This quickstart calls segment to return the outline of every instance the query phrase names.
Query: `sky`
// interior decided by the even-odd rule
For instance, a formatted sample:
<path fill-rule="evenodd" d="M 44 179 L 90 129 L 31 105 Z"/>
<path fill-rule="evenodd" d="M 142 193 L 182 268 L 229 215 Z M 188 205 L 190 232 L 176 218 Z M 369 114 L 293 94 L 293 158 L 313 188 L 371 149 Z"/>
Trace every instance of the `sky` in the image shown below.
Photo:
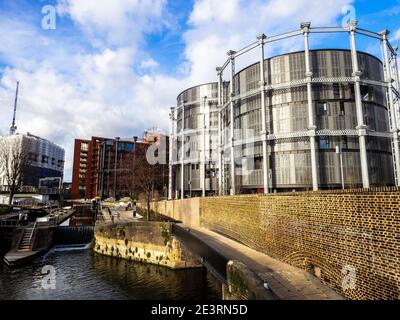
<path fill-rule="evenodd" d="M 155 128 L 168 134 L 170 108 L 176 105 L 176 97 L 181 91 L 194 85 L 216 81 L 215 67 L 223 64 L 227 58 L 226 52 L 231 49 L 237 50 L 255 41 L 257 34 L 273 35 L 297 29 L 302 21 L 311 21 L 313 26 L 340 26 L 350 18 L 358 20 L 360 28 L 377 31 L 389 28 L 392 45 L 398 45 L 400 38 L 400 0 L 223 0 L 12 0 L 0 0 L 0 134 L 7 134 L 11 124 L 16 82 L 20 80 L 20 87 L 17 120 L 18 132 L 23 133 L 29 132 L 47 139 L 63 147 L 66 151 L 65 181 L 71 181 L 74 139 L 94 136 L 115 137 L 125 137 L 142 136 L 145 130 Z M 348 38 L 344 35 L 327 37 L 318 35 L 310 39 L 312 48 L 349 48 Z M 266 56 L 302 49 L 302 39 L 294 38 L 280 44 L 267 46 Z M 380 57 L 379 42 L 357 37 L 357 42 L 360 49 Z M 257 60 L 257 51 L 238 59 L 238 70 Z M 49 30 L 48 10 L 41 11 L 47 6 L 54 10 L 54 23 Z"/>

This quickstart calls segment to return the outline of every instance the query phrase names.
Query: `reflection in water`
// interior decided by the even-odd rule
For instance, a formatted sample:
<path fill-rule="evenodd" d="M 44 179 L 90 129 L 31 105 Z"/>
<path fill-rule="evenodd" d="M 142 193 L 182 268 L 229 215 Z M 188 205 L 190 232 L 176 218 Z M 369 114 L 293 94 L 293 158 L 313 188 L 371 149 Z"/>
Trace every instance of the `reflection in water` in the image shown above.
<path fill-rule="evenodd" d="M 0 299 L 58 299 L 62 300 L 73 299 L 150 299 L 174 300 L 181 299 L 221 299 L 221 284 L 204 269 L 180 270 L 176 271 L 157 266 L 141 264 L 124 260 L 116 259 L 95 254 L 90 249 L 82 251 L 60 251 L 52 250 L 46 256 L 39 258 L 29 265 L 21 268 L 0 271 Z M 45 265 L 54 266 L 56 274 L 56 288 L 46 290 L 41 287 L 44 276 L 41 272 Z"/>

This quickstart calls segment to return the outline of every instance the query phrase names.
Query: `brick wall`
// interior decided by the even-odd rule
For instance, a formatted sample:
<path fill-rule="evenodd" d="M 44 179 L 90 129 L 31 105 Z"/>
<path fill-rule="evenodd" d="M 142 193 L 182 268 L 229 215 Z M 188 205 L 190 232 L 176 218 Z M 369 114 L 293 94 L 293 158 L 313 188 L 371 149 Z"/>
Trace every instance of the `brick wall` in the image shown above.
<path fill-rule="evenodd" d="M 150 208 L 153 211 L 158 213 L 169 217 L 173 219 L 181 222 L 188 226 L 196 227 L 200 226 L 200 218 L 199 214 L 200 208 L 200 198 L 192 198 L 190 199 L 152 202 Z M 139 202 L 138 205 L 141 209 L 146 210 L 146 202 Z"/>
<path fill-rule="evenodd" d="M 200 221 L 202 226 L 229 236 L 255 249 L 287 263 L 310 271 L 347 298 L 354 299 L 400 299 L 400 189 L 378 189 L 369 191 L 362 190 L 279 194 L 266 196 L 262 195 L 203 198 L 200 203 Z"/>

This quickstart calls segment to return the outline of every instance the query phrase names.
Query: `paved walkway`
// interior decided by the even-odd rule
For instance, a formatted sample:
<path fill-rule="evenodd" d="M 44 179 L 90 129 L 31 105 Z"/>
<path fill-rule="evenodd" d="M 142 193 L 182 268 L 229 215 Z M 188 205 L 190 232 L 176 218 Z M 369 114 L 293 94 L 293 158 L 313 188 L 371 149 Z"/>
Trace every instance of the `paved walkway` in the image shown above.
<path fill-rule="evenodd" d="M 111 211 L 114 216 L 114 223 L 127 223 L 137 221 L 142 219 L 143 217 L 139 214 L 137 212 L 136 217 L 133 217 L 133 212 L 132 210 L 128 211 L 125 210 L 125 208 L 112 208 Z M 107 209 L 103 209 L 102 212 L 103 217 L 106 222 L 111 222 L 111 217 Z"/>
<path fill-rule="evenodd" d="M 190 228 L 192 233 L 199 237 L 206 243 L 214 248 L 230 260 L 236 260 L 245 264 L 256 273 L 257 273 L 262 280 L 266 282 L 272 291 L 280 300 L 340 300 L 344 298 L 333 290 L 324 284 L 317 278 L 311 274 L 303 270 L 284 263 L 252 249 L 244 245 L 204 228 Z"/>

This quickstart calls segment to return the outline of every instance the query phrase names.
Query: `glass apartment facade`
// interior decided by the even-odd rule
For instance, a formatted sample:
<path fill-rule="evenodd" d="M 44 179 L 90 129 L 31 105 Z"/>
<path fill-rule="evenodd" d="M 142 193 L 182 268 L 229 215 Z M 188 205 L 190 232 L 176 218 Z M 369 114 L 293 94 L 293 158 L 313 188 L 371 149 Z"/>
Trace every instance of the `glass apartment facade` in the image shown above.
<path fill-rule="evenodd" d="M 344 184 L 348 187 L 361 187 L 362 183 L 354 83 L 351 55 L 349 50 L 310 50 L 310 57 L 313 81 L 312 86 L 312 95 L 314 119 L 316 126 L 318 184 L 321 189 L 341 188 L 341 167 L 337 147 L 340 148 L 343 161 Z M 297 52 L 269 58 L 264 61 L 265 78 L 268 88 L 265 92 L 266 116 L 266 128 L 268 136 L 268 153 L 269 176 L 271 189 L 282 191 L 312 189 L 310 141 L 308 134 L 308 109 L 305 58 L 304 52 Z M 260 63 L 245 68 L 234 75 L 233 113 L 235 138 L 235 184 L 237 193 L 258 192 L 263 186 L 263 158 L 261 134 L 262 126 L 260 79 Z M 369 54 L 358 52 L 358 61 L 362 79 L 368 80 L 368 84 L 361 83 L 362 106 L 364 117 L 364 122 L 367 126 L 367 147 L 368 167 L 371 186 L 394 185 L 393 163 L 385 87 L 376 83 L 384 81 L 382 61 Z M 188 89 L 178 97 L 178 106 L 175 110 L 177 119 L 176 136 L 181 140 L 182 112 L 185 118 L 185 132 L 201 132 L 201 97 L 205 95 L 213 98 L 217 97 L 218 83 Z M 225 190 L 229 190 L 231 169 L 230 152 L 231 109 L 228 102 L 228 84 L 224 82 L 223 87 L 220 130 L 223 142 L 222 181 Z M 194 160 L 199 160 L 201 134 L 191 142 L 190 152 L 185 154 L 184 187 L 187 188 L 187 182 L 190 178 L 192 190 L 198 189 L 201 180 Z M 218 130 L 218 110 L 213 108 L 206 119 L 206 126 Z M 174 188 L 180 190 L 180 172 L 178 168 L 182 153 L 178 152 L 179 156 L 174 167 Z M 211 149 L 206 143 L 206 152 L 218 166 L 218 143 L 213 143 Z M 213 185 L 218 186 L 218 180 Z"/>

